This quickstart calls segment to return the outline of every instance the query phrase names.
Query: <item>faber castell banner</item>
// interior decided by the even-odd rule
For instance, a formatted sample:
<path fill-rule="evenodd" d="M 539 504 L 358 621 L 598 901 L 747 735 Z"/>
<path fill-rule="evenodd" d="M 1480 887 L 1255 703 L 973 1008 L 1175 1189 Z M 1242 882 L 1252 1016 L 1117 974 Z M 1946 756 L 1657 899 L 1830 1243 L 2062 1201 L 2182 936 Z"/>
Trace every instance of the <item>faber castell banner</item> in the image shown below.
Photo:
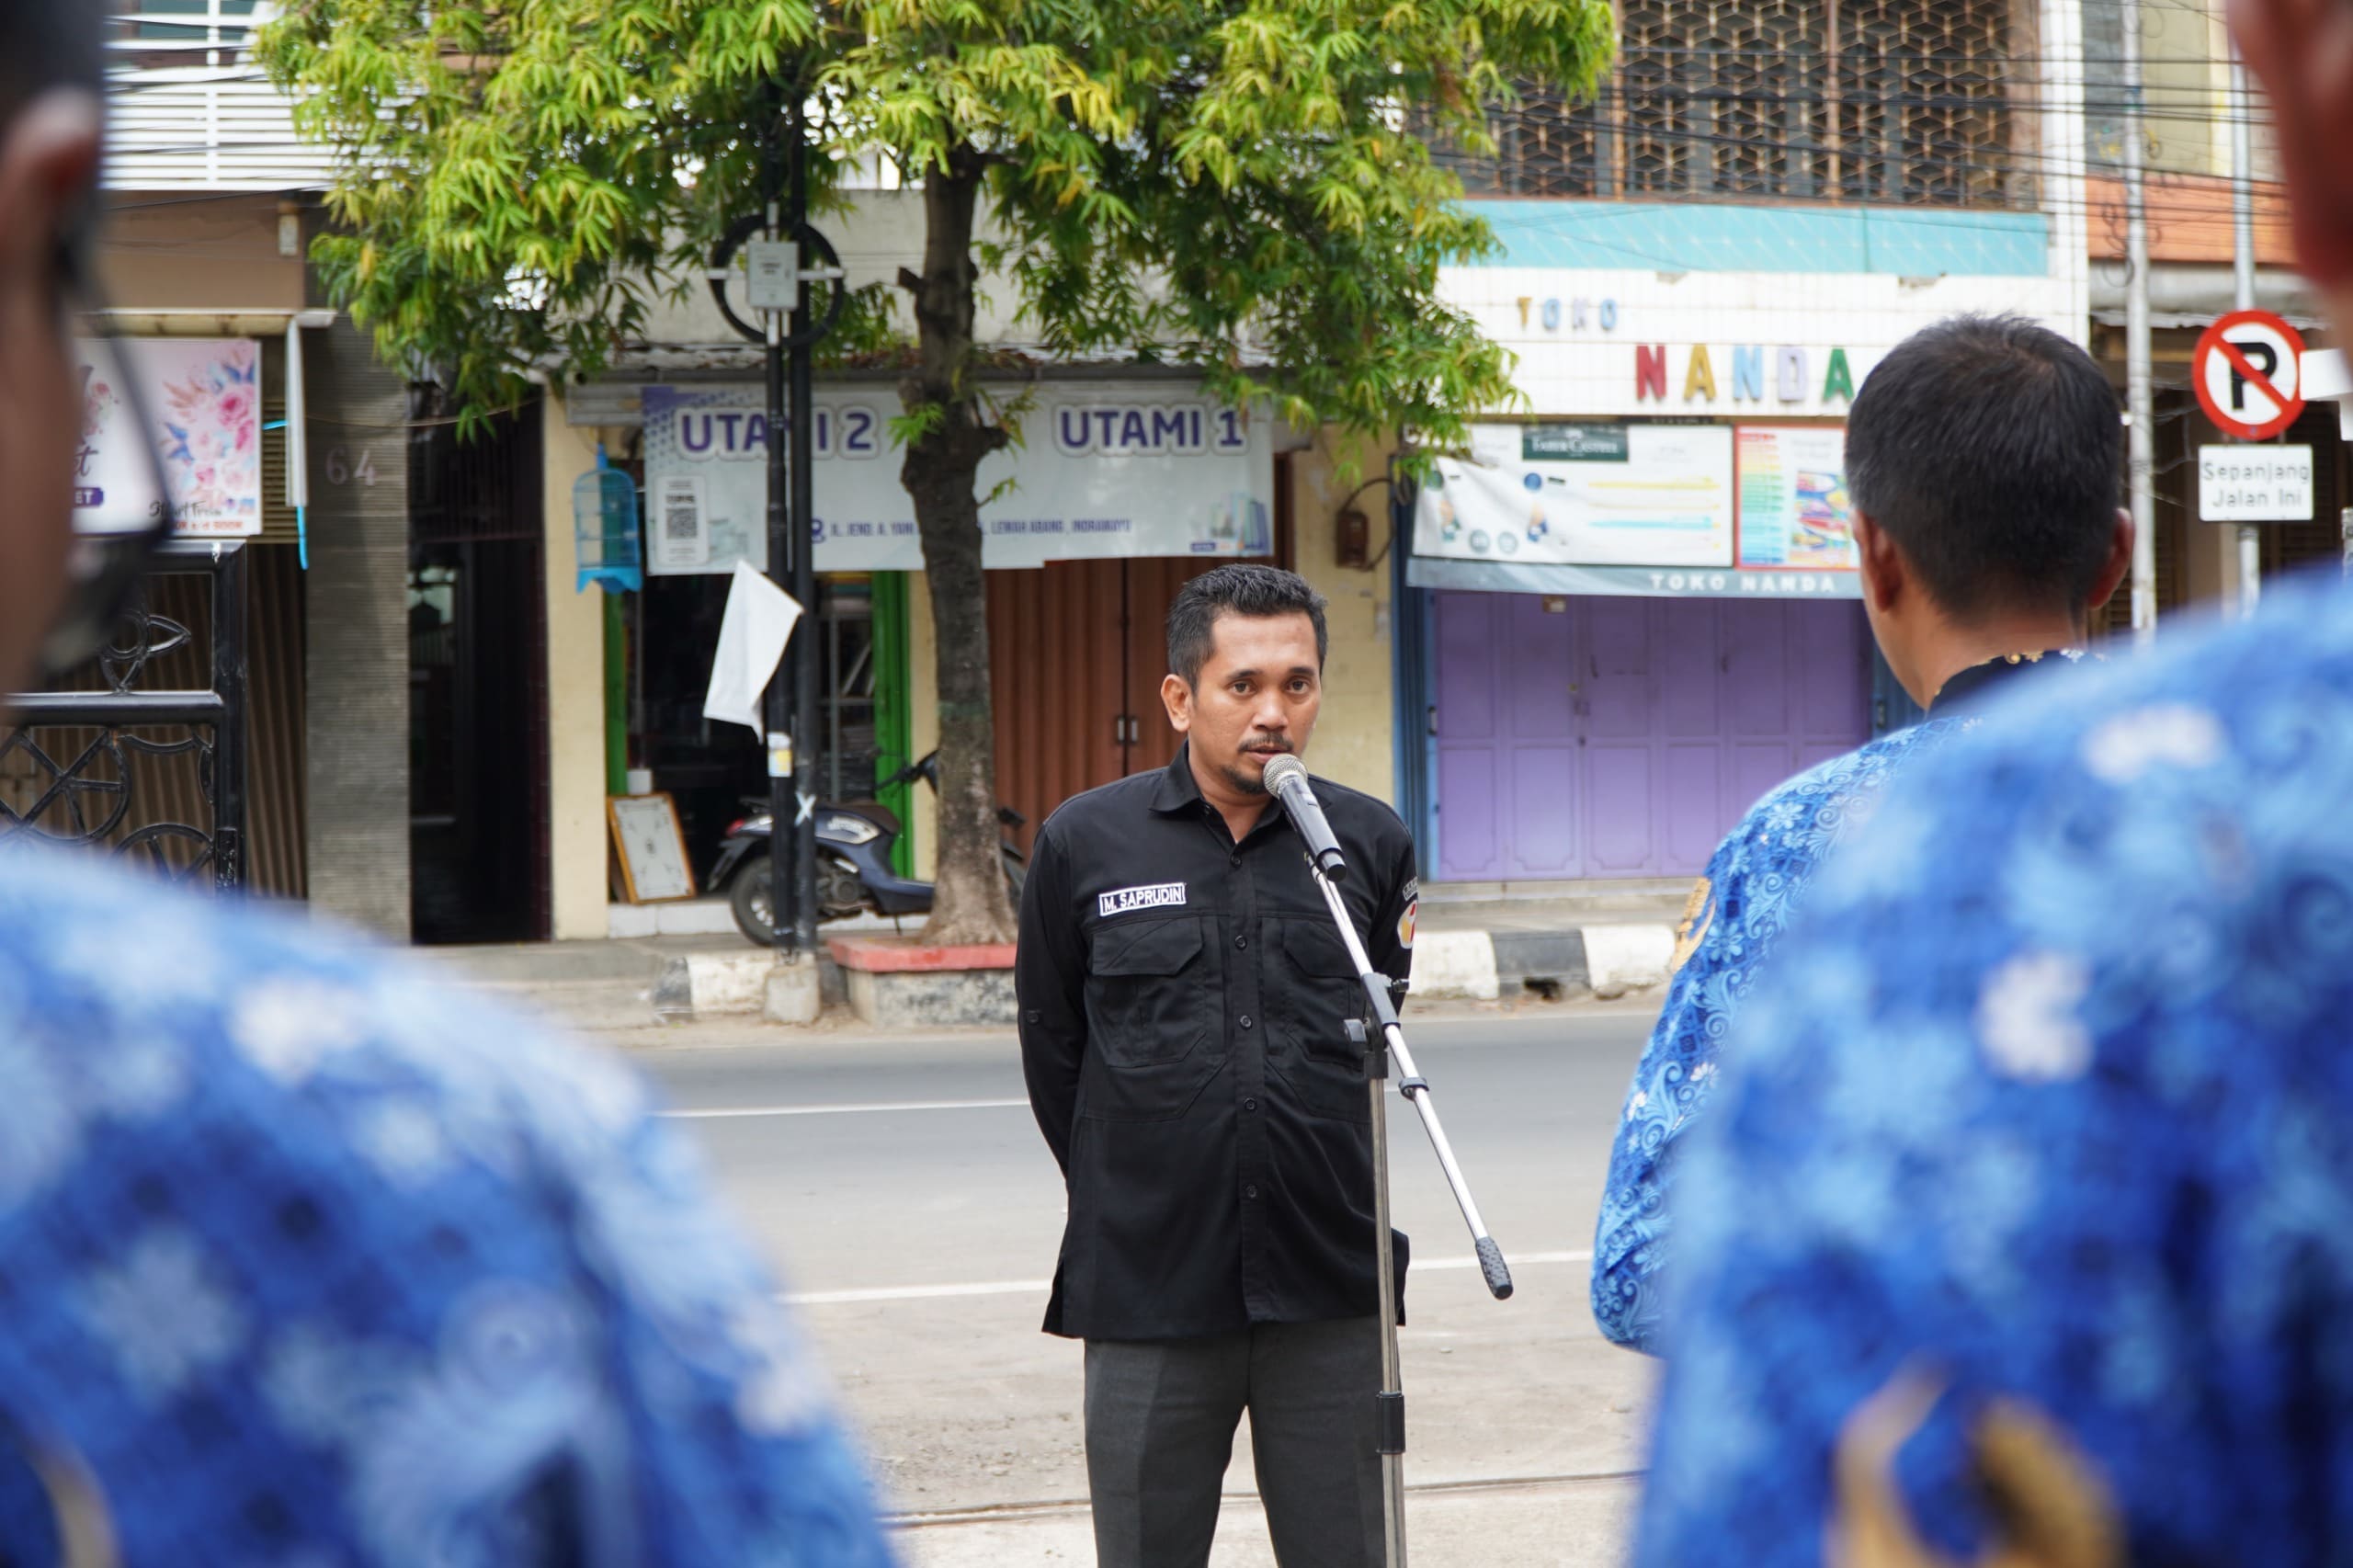
<path fill-rule="evenodd" d="M 1160 382 L 1044 387 L 1022 419 L 1023 444 L 995 453 L 978 472 L 986 566 L 1036 567 L 1052 560 L 1103 557 L 1265 555 L 1271 552 L 1272 441 L 1269 423 Z M 649 574 L 725 574 L 740 560 L 766 571 L 767 427 L 760 388 L 648 385 L 642 389 L 647 492 L 645 568 Z M 898 478 L 904 454 L 889 435 L 900 403 L 887 389 L 820 391 L 812 431 L 817 571 L 922 570 L 923 561 L 911 502 Z"/>
<path fill-rule="evenodd" d="M 91 534 L 139 531 L 151 523 L 155 474 L 164 476 L 181 536 L 217 538 L 252 536 L 262 530 L 260 355 L 257 342 L 250 339 L 119 338 L 77 342 L 84 413 L 74 483 L 74 528 Z M 137 430 L 124 379 L 136 378 L 136 404 L 143 408 L 149 429 Z"/>
<path fill-rule="evenodd" d="M 1843 432 L 1834 426 L 1606 423 L 1474 426 L 1468 458 L 1441 458 L 1416 494 L 1408 582 L 1415 586 L 1555 594 L 1777 597 L 1852 597 L 1859 595 L 1843 470 Z"/>

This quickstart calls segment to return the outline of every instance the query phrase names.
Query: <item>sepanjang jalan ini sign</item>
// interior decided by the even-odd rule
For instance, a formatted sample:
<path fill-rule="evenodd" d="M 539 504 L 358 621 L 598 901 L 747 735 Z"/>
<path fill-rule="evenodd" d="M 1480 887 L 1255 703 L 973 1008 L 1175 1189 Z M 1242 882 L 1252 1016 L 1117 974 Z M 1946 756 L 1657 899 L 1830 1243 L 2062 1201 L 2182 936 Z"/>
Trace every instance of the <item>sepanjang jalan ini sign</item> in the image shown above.
<path fill-rule="evenodd" d="M 1023 421 L 1024 445 L 994 453 L 979 470 L 985 566 L 1035 567 L 1053 560 L 1127 556 L 1246 556 L 1270 553 L 1273 441 L 1268 419 L 1225 408 L 1165 381 L 1042 386 Z M 649 385 L 642 389 L 647 492 L 645 569 L 650 575 L 727 573 L 738 560 L 766 570 L 767 422 L 760 388 Z M 913 506 L 898 478 L 903 453 L 889 433 L 901 406 L 888 390 L 822 389 L 813 412 L 815 566 L 820 572 L 924 569 Z"/>

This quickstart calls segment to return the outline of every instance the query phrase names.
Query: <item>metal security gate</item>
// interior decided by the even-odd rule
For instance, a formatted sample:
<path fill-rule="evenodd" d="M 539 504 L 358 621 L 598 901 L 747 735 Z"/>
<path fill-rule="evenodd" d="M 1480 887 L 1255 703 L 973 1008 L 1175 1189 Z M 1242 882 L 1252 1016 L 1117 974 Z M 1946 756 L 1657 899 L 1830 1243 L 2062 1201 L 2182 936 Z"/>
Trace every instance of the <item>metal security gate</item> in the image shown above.
<path fill-rule="evenodd" d="M 1685 877 L 1702 870 L 1722 835 L 1772 786 L 1870 737 L 1868 627 L 1856 602 L 1537 596 L 1448 591 L 1432 596 L 1436 686 L 1428 743 L 1436 752 L 1437 880 L 1483 881 Z"/>
<path fill-rule="evenodd" d="M 242 543 L 177 543 L 165 548 L 108 650 L 48 691 L 0 699 L 14 724 L 0 741 L 0 846 L 28 835 L 106 849 L 116 859 L 148 867 L 172 881 L 235 891 L 244 883 L 245 769 L 245 552 Z M 172 614 L 162 613 L 166 579 L 200 578 L 196 594 L 170 594 Z"/>

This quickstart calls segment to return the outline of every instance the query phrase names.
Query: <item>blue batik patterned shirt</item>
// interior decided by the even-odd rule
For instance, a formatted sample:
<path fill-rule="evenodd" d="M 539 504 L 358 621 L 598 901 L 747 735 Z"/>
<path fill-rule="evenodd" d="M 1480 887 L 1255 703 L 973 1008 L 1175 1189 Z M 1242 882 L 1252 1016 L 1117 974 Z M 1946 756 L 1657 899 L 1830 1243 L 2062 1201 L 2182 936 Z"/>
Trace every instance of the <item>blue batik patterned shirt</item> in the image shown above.
<path fill-rule="evenodd" d="M 879 1565 L 887 1561 L 864 1479 L 769 1280 L 715 1209 L 690 1151 L 649 1115 L 647 1093 L 634 1074 L 438 992 L 402 967 L 291 924 L 194 903 L 74 859 L 0 856 L 0 1560 L 47 1568 L 72 1541 L 75 1562 L 495 1568 L 539 1563 Z"/>
<path fill-rule="evenodd" d="M 2342 1563 L 2353 1536 L 2353 593 L 2268 585 L 2257 618 L 2165 637 L 2153 655 L 1992 705 L 1978 733 L 1909 769 L 1817 886 L 1735 1029 L 1723 1087 L 1683 1173 L 1677 1301 L 1637 1562 L 1663 1567 L 1964 1562 Z"/>
<path fill-rule="evenodd" d="M 1724 1033 L 1785 926 L 1819 860 L 1862 820 L 1896 767 L 1961 721 L 1927 721 L 1823 763 L 1768 792 L 1722 842 L 1694 891 L 1680 930 L 1667 997 L 1634 1074 L 1615 1140 L 1596 1233 L 1591 1289 L 1592 1312 L 1606 1335 L 1617 1344 L 1655 1352 L 1670 1251 L 1669 1193 L 1683 1135 L 1696 1124 L 1714 1084 Z"/>

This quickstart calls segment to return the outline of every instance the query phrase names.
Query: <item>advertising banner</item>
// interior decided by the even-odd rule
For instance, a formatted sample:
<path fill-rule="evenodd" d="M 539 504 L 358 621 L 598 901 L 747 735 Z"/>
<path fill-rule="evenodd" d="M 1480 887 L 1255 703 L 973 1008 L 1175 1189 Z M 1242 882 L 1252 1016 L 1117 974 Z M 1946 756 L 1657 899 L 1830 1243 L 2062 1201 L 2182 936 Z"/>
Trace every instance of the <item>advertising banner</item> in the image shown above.
<path fill-rule="evenodd" d="M 78 343 L 84 412 L 75 483 L 75 528 L 85 533 L 134 532 L 149 524 L 155 472 L 164 476 L 182 536 L 217 538 L 254 536 L 262 530 L 260 346 L 252 339 L 144 338 Z M 121 380 L 133 376 L 150 428 L 136 430 Z"/>
<path fill-rule="evenodd" d="M 1852 543 L 1843 472 L 1843 437 L 1836 426 L 1596 423 L 1474 426 L 1467 459 L 1441 458 L 1416 496 L 1408 583 L 1419 586 L 1562 594 L 1786 597 L 1856 597 Z"/>
<path fill-rule="evenodd" d="M 1744 567 L 1851 570 L 1858 565 L 1846 486 L 1842 428 L 1823 426 L 1736 426 L 1738 564 Z"/>
<path fill-rule="evenodd" d="M 1730 566 L 1733 562 L 1733 513 L 1731 430 L 1720 425 L 1579 426 L 1474 426 L 1469 461 L 1442 458 L 1418 496 L 1414 551 L 1425 556 L 1588 565 Z"/>
<path fill-rule="evenodd" d="M 1271 424 L 1164 383 L 1104 383 L 1043 387 L 1023 418 L 1023 444 L 994 453 L 979 469 L 984 563 L 991 568 L 1040 566 L 1051 560 L 1129 556 L 1260 555 L 1271 552 L 1272 444 Z M 646 571 L 650 575 L 728 573 L 739 560 L 766 571 L 767 430 L 761 388 L 650 385 L 642 389 L 647 482 Z M 895 395 L 882 388 L 821 390 L 815 399 L 813 477 L 817 571 L 922 570 L 922 555 L 911 502 L 898 478 L 904 452 L 891 440 L 890 421 L 901 412 Z"/>

